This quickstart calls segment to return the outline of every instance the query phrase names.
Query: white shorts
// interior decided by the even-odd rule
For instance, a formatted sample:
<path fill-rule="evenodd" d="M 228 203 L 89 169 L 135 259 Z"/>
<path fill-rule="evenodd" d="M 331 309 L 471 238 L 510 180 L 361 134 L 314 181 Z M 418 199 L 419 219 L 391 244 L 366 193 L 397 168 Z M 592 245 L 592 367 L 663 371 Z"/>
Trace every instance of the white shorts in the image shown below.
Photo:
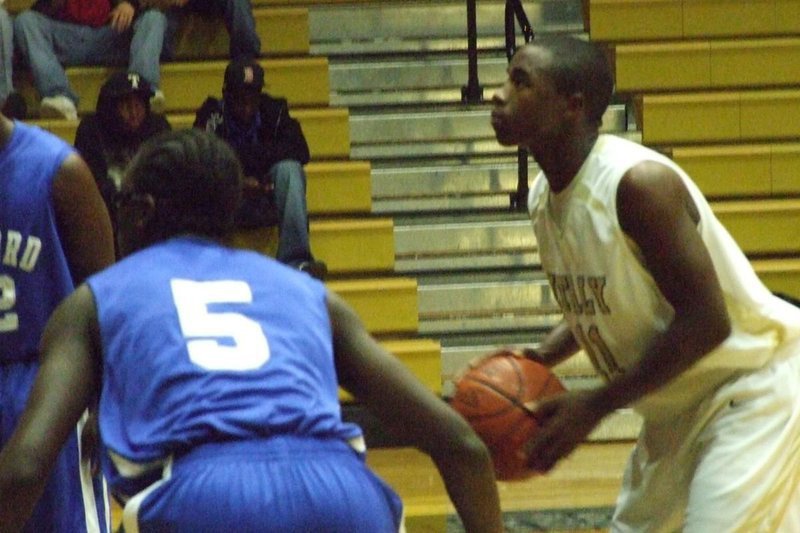
<path fill-rule="evenodd" d="M 611 529 L 620 532 L 664 532 L 679 531 L 700 533 L 757 532 L 800 532 L 800 354 L 795 350 L 794 356 L 726 384 L 696 410 L 675 417 L 667 423 L 645 424 L 627 466 Z"/>

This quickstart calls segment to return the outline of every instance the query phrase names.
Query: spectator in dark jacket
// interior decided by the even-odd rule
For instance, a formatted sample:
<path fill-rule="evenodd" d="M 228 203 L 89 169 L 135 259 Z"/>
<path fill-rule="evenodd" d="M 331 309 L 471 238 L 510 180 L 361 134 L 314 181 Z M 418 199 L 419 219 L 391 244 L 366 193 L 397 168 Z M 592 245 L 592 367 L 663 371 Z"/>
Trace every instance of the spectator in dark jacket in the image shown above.
<path fill-rule="evenodd" d="M 85 116 L 78 125 L 75 141 L 75 146 L 89 166 L 107 205 L 113 221 L 115 220 L 114 196 L 119 189 L 123 173 L 142 143 L 162 131 L 169 130 L 170 126 L 164 116 L 151 111 L 150 100 L 154 91 L 150 84 L 136 73 L 117 72 L 111 75 L 101 88 L 95 113 Z"/>
<path fill-rule="evenodd" d="M 246 177 L 244 199 L 237 218 L 240 227 L 255 227 L 274 223 L 276 214 L 279 227 L 279 241 L 276 258 L 280 261 L 305 271 L 316 277 L 323 277 L 326 271 L 324 263 L 314 260 L 310 250 L 306 201 L 306 178 L 303 167 L 310 159 L 309 149 L 299 123 L 290 116 L 286 99 L 274 98 L 262 91 L 264 83 L 263 68 L 254 60 L 242 59 L 230 62 L 225 72 L 222 99 L 208 98 L 197 112 L 194 126 L 215 133 L 230 144 L 239 157 Z"/>

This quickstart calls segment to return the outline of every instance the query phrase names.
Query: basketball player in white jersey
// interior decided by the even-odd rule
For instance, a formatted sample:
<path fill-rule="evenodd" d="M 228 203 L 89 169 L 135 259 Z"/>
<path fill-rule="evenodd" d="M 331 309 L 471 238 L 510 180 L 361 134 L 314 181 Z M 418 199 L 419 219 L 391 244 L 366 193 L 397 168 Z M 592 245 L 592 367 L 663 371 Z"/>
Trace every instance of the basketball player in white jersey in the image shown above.
<path fill-rule="evenodd" d="M 565 317 L 538 348 L 525 350 L 525 355 L 552 366 L 583 349 L 606 382 L 593 390 L 576 390 L 540 404 L 535 415 L 543 421 L 543 430 L 527 447 L 531 467 L 546 472 L 574 450 L 604 417 L 623 406 L 633 406 L 643 417 L 644 425 L 627 467 L 612 524 L 612 531 L 672 531 L 703 532 L 800 531 L 800 311 L 774 295 L 760 282 L 741 250 L 716 218 L 704 197 L 684 171 L 667 158 L 638 144 L 597 132 L 614 87 L 605 55 L 592 43 L 564 37 L 539 40 L 518 50 L 510 63 L 508 80 L 493 98 L 492 124 L 500 144 L 527 147 L 541 169 L 530 191 L 528 205 L 544 269 Z"/>

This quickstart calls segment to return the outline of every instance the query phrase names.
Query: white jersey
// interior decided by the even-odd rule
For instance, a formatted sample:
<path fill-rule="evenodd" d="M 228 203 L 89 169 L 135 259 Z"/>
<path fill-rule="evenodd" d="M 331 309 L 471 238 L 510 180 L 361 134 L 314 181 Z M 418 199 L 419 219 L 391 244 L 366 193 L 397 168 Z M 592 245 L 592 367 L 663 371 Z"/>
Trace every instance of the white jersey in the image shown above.
<path fill-rule="evenodd" d="M 686 173 L 668 158 L 648 148 L 612 135 L 601 135 L 570 185 L 558 194 L 552 192 L 544 175 L 539 173 L 530 193 L 528 206 L 540 252 L 542 266 L 573 334 L 601 374 L 607 378 L 623 372 L 642 358 L 653 337 L 666 330 L 674 317 L 674 310 L 662 294 L 644 264 L 637 246 L 621 229 L 617 215 L 617 188 L 622 177 L 633 166 L 644 161 L 655 161 L 672 169 L 682 178 L 701 215 L 698 230 L 711 256 L 724 296 L 733 331 L 721 345 L 672 382 L 642 400 L 635 407 L 647 418 L 688 408 L 732 377 L 760 368 L 791 350 L 780 350 L 785 343 L 800 338 L 800 310 L 775 296 L 761 283 L 744 254 L 715 216 L 702 194 Z"/>

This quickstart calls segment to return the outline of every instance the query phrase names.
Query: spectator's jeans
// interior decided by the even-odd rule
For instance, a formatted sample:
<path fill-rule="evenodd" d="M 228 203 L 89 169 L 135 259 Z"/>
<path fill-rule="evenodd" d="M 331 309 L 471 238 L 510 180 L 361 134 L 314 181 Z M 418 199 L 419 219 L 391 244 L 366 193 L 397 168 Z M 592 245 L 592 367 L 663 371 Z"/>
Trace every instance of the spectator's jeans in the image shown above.
<path fill-rule="evenodd" d="M 118 33 L 108 25 L 98 28 L 58 21 L 32 10 L 26 10 L 16 17 L 14 23 L 14 35 L 17 45 L 32 73 L 35 85 L 41 97 L 64 95 L 77 102 L 79 97 L 69 87 L 64 67 L 78 65 L 128 65 L 129 71 L 137 72 L 155 88 L 159 87 L 160 78 L 159 59 L 166 29 L 166 17 L 160 10 L 150 9 L 140 14 L 126 32 Z"/>
<path fill-rule="evenodd" d="M 229 48 L 230 59 L 246 58 L 251 59 L 260 56 L 261 43 L 257 33 L 250 0 L 190 0 L 188 4 L 181 8 L 172 8 L 167 12 L 168 24 L 163 60 L 175 60 L 175 37 L 178 27 L 186 12 L 196 12 L 207 15 L 221 15 L 229 35 L 230 49 Z"/>
<path fill-rule="evenodd" d="M 8 96 L 13 90 L 12 70 L 13 48 L 13 39 L 12 24 L 10 16 L 4 8 L 0 6 L 0 106 L 5 101 Z"/>
<path fill-rule="evenodd" d="M 313 259 L 310 249 L 308 229 L 308 219 L 306 203 L 306 177 L 302 166 L 299 162 L 292 160 L 282 160 L 272 166 L 269 172 L 269 176 L 274 186 L 275 203 L 279 213 L 279 241 L 275 259 L 289 265 L 296 266 L 305 261 L 309 261 Z"/>

